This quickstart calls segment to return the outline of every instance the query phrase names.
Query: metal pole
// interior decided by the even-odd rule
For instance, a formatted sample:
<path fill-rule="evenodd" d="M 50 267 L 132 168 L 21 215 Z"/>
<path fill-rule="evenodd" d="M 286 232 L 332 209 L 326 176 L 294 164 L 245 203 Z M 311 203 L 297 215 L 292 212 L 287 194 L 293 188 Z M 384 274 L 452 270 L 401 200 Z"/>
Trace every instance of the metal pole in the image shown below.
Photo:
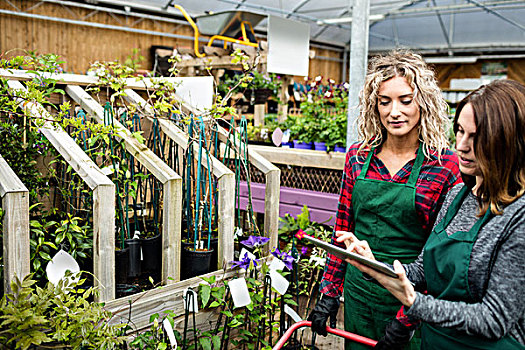
<path fill-rule="evenodd" d="M 366 73 L 368 49 L 369 29 L 369 14 L 370 4 L 369 0 L 355 0 L 352 13 L 351 45 L 350 46 L 350 62 L 349 71 L 350 75 L 349 82 L 350 83 L 348 104 L 347 121 L 347 148 L 357 140 L 357 132 L 356 121 L 358 113 L 358 95 L 364 83 Z"/>

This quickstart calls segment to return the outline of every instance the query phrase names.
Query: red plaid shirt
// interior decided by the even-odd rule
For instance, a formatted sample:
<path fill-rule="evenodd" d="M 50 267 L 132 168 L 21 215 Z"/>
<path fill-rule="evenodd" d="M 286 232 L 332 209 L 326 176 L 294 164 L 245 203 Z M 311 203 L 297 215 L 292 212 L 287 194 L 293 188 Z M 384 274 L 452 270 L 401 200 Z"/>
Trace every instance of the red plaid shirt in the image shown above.
<path fill-rule="evenodd" d="M 426 235 L 430 233 L 448 190 L 457 184 L 462 182 L 459 169 L 457 156 L 451 150 L 446 150 L 441 158 L 441 165 L 438 161 L 437 155 L 431 154 L 431 159 L 425 158 L 416 185 L 416 211 Z M 332 243 L 342 247 L 345 245 L 335 242 L 335 230 L 354 232 L 354 221 L 352 203 L 352 192 L 355 181 L 359 175 L 369 151 L 362 151 L 358 157 L 357 152 L 360 142 L 352 145 L 347 153 L 345 166 L 343 174 L 341 193 Z M 347 263 L 328 253 L 320 289 L 321 293 L 334 297 L 342 296 L 344 277 Z M 410 161 L 392 177 L 383 163 L 376 155 L 381 148 L 377 148 L 371 160 L 366 178 L 370 179 L 403 183 L 407 182 L 415 160 Z"/>

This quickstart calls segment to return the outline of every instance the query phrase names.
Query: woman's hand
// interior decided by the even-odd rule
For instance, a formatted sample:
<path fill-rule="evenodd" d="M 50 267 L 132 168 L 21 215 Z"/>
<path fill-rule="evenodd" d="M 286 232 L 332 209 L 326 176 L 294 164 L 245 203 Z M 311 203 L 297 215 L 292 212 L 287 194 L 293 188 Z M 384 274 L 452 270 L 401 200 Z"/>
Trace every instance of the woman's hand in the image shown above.
<path fill-rule="evenodd" d="M 337 238 L 336 239 L 337 242 L 344 242 L 346 246 L 349 251 L 353 252 L 372 260 L 376 260 L 369 246 L 367 241 L 363 240 L 359 240 L 352 232 L 344 231 L 336 231 L 335 233 Z"/>
<path fill-rule="evenodd" d="M 398 260 L 394 261 L 394 270 L 398 276 L 398 278 L 392 278 L 386 275 L 356 261 L 351 259 L 346 259 L 347 262 L 356 267 L 362 272 L 367 274 L 371 277 L 375 279 L 394 295 L 405 306 L 410 307 L 414 302 L 416 294 L 412 285 L 406 276 L 406 272 L 402 265 Z M 352 232 L 342 231 L 336 231 L 336 242 L 344 242 L 348 250 L 372 260 L 376 260 L 369 246 L 367 241 L 358 239 Z"/>
<path fill-rule="evenodd" d="M 413 305 L 416 295 L 414 288 L 406 276 L 406 272 L 401 263 L 397 260 L 394 261 L 394 270 L 398 276 L 398 278 L 393 278 L 366 266 L 354 260 L 347 259 L 348 263 L 349 263 L 357 268 L 362 272 L 367 274 L 378 281 L 382 285 L 405 306 L 410 307 Z"/>

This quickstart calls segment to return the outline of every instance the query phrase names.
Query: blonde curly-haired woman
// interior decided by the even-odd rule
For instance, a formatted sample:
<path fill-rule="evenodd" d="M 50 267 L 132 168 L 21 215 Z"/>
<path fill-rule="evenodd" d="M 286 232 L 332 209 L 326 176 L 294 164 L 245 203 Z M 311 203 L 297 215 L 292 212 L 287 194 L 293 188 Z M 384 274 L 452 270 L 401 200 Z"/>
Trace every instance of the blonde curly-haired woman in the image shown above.
<path fill-rule="evenodd" d="M 449 189 L 461 182 L 457 156 L 447 148 L 448 107 L 442 96 L 433 72 L 418 54 L 407 51 L 394 51 L 387 55 L 375 57 L 370 62 L 365 84 L 360 94 L 360 113 L 357 121 L 360 141 L 350 146 L 346 158 L 335 230 L 352 232 L 361 240 L 367 240 L 377 259 L 389 263 L 398 260 L 407 263 L 416 259 L 428 237 L 440 208 Z M 310 316 L 313 330 L 322 335 L 326 334 L 326 322 L 329 316 L 336 316 L 339 305 L 339 298 L 344 294 L 345 330 L 374 339 L 383 337 L 386 325 L 394 319 L 402 304 L 382 287 L 366 279 L 359 270 L 329 253 L 320 288 L 322 296 Z M 345 349 L 365 349 L 360 344 L 347 342 Z M 419 338 L 415 336 L 410 346 L 415 349 L 419 347 Z M 331 243 L 339 245 L 336 241 L 335 231 Z"/>

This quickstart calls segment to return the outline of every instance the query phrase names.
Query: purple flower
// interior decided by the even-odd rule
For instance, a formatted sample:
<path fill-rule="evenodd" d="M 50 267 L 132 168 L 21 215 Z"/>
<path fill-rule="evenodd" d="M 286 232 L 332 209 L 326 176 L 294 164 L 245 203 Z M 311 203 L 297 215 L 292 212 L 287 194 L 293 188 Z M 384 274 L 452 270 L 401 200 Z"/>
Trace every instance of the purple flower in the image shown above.
<path fill-rule="evenodd" d="M 305 255 L 307 252 L 307 248 L 306 246 L 302 246 L 301 249 L 301 255 Z"/>
<path fill-rule="evenodd" d="M 293 269 L 293 264 L 295 261 L 295 259 L 290 255 L 285 252 L 280 252 L 278 248 L 275 249 L 275 250 L 271 252 L 271 254 L 280 259 L 290 271 L 291 270 Z"/>
<path fill-rule="evenodd" d="M 241 260 L 237 261 L 233 261 L 229 262 L 232 264 L 232 269 L 237 267 L 242 268 L 246 270 L 249 268 L 251 260 L 252 261 L 253 261 L 255 268 L 257 265 L 258 259 L 253 259 L 253 260 L 249 258 L 248 253 L 245 253 L 244 257 Z"/>
<path fill-rule="evenodd" d="M 253 248 L 257 246 L 262 245 L 268 242 L 269 240 L 269 238 L 260 236 L 248 236 L 250 237 L 246 240 L 239 242 L 242 244 L 250 248 Z"/>

